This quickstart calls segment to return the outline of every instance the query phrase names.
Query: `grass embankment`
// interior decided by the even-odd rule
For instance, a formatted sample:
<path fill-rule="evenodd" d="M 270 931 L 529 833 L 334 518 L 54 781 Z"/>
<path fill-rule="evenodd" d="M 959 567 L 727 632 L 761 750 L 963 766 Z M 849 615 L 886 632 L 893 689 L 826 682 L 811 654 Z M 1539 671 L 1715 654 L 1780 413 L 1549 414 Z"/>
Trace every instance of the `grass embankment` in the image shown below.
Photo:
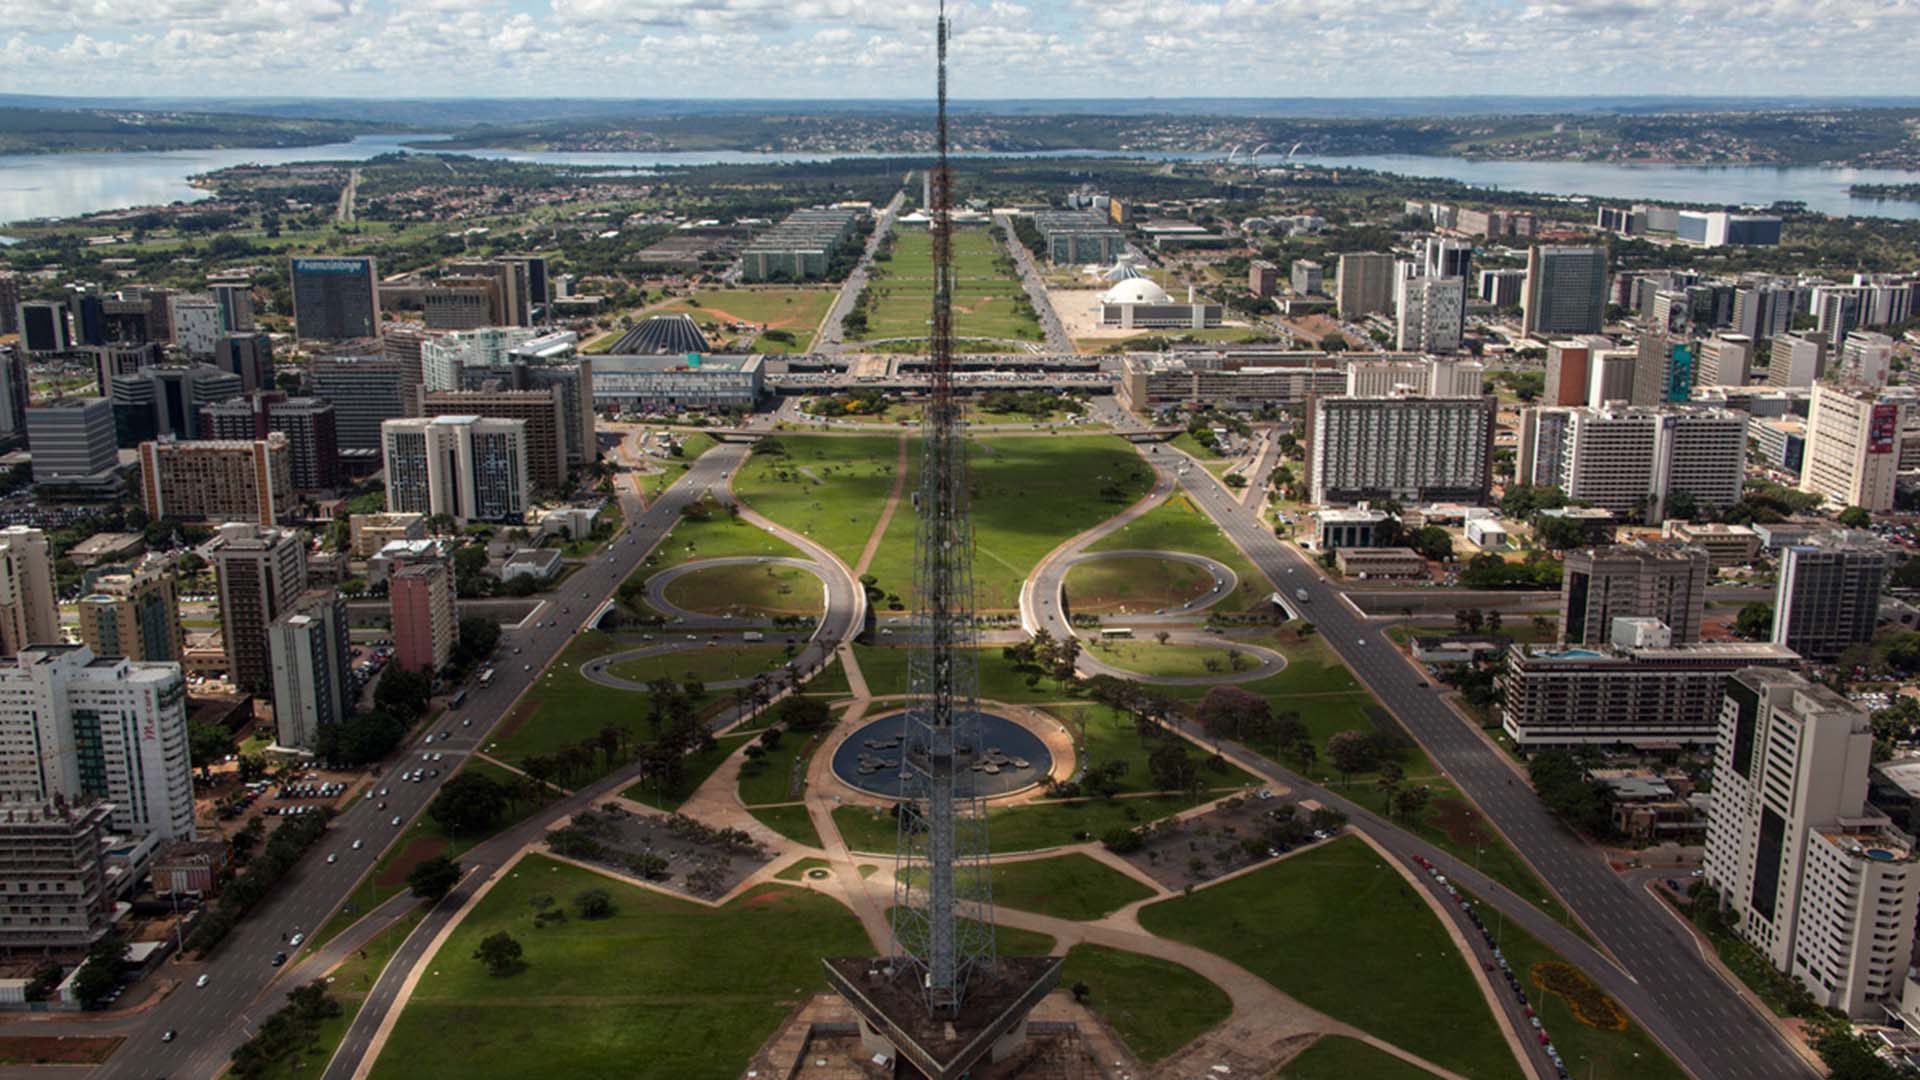
<path fill-rule="evenodd" d="M 772 438 L 784 453 L 756 450 L 735 477 L 733 492 L 755 511 L 823 545 L 849 566 L 856 564 L 873 531 L 894 484 L 901 437 L 894 435 L 852 436 L 813 436 L 782 434 Z"/>
<path fill-rule="evenodd" d="M 1228 567 L 1238 580 L 1235 589 L 1223 600 L 1207 610 L 1231 613 L 1263 609 L 1274 589 L 1268 581 L 1185 492 L 1176 492 L 1160 505 L 1091 546 L 1093 552 L 1134 549 L 1180 551 L 1211 558 Z"/>
<path fill-rule="evenodd" d="M 1003 255 L 992 233 L 985 229 L 957 229 L 952 237 L 954 336 L 1037 341 L 1045 339 L 1012 262 Z M 930 234 L 918 231 L 895 232 L 891 257 L 875 263 L 870 278 L 865 339 L 926 337 L 934 285 Z"/>
<path fill-rule="evenodd" d="M 1154 957 L 1092 945 L 1076 945 L 1066 953 L 1060 984 L 1069 987 L 1084 984 L 1088 991 L 1084 1003 L 1109 1023 L 1143 1061 L 1150 1064 L 1165 1058 L 1226 1019 L 1233 1009 L 1228 995 L 1204 977 L 1180 965 Z"/>

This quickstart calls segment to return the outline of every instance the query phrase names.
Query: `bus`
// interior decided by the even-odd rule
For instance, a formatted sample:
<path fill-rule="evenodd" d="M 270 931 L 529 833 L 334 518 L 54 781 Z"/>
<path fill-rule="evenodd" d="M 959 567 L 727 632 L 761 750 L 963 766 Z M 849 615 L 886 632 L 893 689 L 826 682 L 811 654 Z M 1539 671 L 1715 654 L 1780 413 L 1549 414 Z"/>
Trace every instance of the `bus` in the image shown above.
<path fill-rule="evenodd" d="M 467 690 L 463 688 L 454 694 L 448 703 L 447 708 L 450 710 L 455 710 L 461 707 L 465 702 L 467 695 Z"/>
<path fill-rule="evenodd" d="M 489 686 L 494 676 L 495 672 L 493 668 L 487 668 L 481 672 L 478 678 L 478 684 L 483 688 Z"/>
<path fill-rule="evenodd" d="M 1101 636 L 1103 640 L 1131 638 L 1134 632 L 1131 627 L 1110 627 L 1101 629 Z"/>

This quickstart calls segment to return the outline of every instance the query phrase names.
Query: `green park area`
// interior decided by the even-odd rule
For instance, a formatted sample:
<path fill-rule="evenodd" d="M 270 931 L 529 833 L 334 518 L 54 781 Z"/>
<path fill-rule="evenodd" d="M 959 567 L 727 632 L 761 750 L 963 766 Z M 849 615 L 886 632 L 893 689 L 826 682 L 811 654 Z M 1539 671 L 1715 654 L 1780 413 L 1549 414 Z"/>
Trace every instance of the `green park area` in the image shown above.
<path fill-rule="evenodd" d="M 648 315 L 683 313 L 691 315 L 715 348 L 737 341 L 747 342 L 750 352 L 772 354 L 808 351 L 815 333 L 838 292 L 832 288 L 744 288 L 740 289 L 704 289 L 647 310 Z"/>
<path fill-rule="evenodd" d="M 749 808 L 748 812 L 759 822 L 790 840 L 808 847 L 819 848 L 823 846 L 820 836 L 804 805 L 791 804 L 779 806 L 758 806 Z"/>
<path fill-rule="evenodd" d="M 671 581 L 665 589 L 665 599 L 678 608 L 707 615 L 742 618 L 794 615 L 819 616 L 824 610 L 824 588 L 819 578 L 805 569 L 781 564 L 734 564 L 691 571 Z"/>
<path fill-rule="evenodd" d="M 997 906 L 1070 920 L 1087 921 L 1100 919 L 1131 903 L 1151 897 L 1154 890 L 1085 853 L 1074 852 L 1056 857 L 997 863 L 992 868 L 993 899 Z"/>
<path fill-rule="evenodd" d="M 954 275 L 952 301 L 955 337 L 1041 341 L 1044 337 L 1013 263 L 1001 250 L 992 232 L 982 229 L 959 229 L 953 233 L 952 256 Z M 858 314 L 864 314 L 865 330 L 860 332 L 857 318 L 849 327 L 849 339 L 924 338 L 927 334 L 934 286 L 930 235 L 923 231 L 899 231 L 894 235 L 890 256 L 875 262 Z"/>
<path fill-rule="evenodd" d="M 761 752 L 752 756 L 743 764 L 738 783 L 738 794 L 743 805 L 754 806 L 796 802 L 804 797 L 807 788 L 806 771 L 813 755 L 820 747 L 828 734 L 781 731 L 778 735 L 761 736 Z M 774 741 L 770 747 L 765 740 L 770 738 Z"/>
<path fill-rule="evenodd" d="M 1264 609 L 1274 588 L 1218 527 L 1184 492 L 1176 492 L 1161 504 L 1091 546 L 1091 551 L 1144 550 L 1178 551 L 1210 558 L 1230 568 L 1238 582 L 1229 596 L 1208 610 L 1233 613 Z M 1082 570 L 1077 565 L 1071 573 Z M 1099 561 L 1088 565 L 1098 567 Z"/>
<path fill-rule="evenodd" d="M 698 560 L 737 557 L 769 556 L 804 559 L 806 553 L 734 515 L 712 500 L 704 500 L 688 507 L 668 533 L 647 555 L 642 565 L 619 586 L 615 595 L 623 612 L 637 616 L 655 614 L 645 600 L 647 578 L 662 570 Z"/>
<path fill-rule="evenodd" d="M 1256 668 L 1258 663 L 1238 651 L 1222 647 L 1159 642 L 1150 638 L 1136 639 L 1097 640 L 1088 646 L 1086 655 L 1136 674 L 1159 677 L 1200 677 Z"/>
<path fill-rule="evenodd" d="M 1066 952 L 1060 983 L 1068 988 L 1086 987 L 1085 1004 L 1114 1027 L 1131 1049 L 1147 1064 L 1160 1061 L 1227 1019 L 1233 1009 L 1230 997 L 1209 980 L 1187 968 L 1159 958 L 1083 943 Z"/>
<path fill-rule="evenodd" d="M 609 666 L 609 673 L 641 684 L 665 677 L 681 683 L 696 681 L 707 685 L 739 679 L 751 679 L 759 674 L 783 671 L 788 659 L 786 646 L 765 644 L 727 645 L 682 649 L 617 661 Z M 676 644 L 690 644 L 676 637 Z"/>
<path fill-rule="evenodd" d="M 983 699 L 1012 703 L 1050 702 L 1071 696 L 1058 680 L 1049 675 L 1040 677 L 1029 686 L 1028 679 L 1036 672 L 1018 666 L 1006 658 L 999 646 L 978 649 L 979 696 Z M 855 644 L 852 649 L 871 693 L 876 696 L 902 695 L 908 692 L 908 649 L 900 646 L 871 646 Z"/>
<path fill-rule="evenodd" d="M 1360 1040 L 1342 1036 L 1322 1036 L 1282 1068 L 1278 1080 L 1420 1080 L 1433 1080 L 1434 1074 Z"/>
<path fill-rule="evenodd" d="M 901 442 L 895 435 L 811 436 L 783 434 L 762 440 L 734 480 L 733 492 L 758 513 L 825 546 L 850 567 L 857 563 L 878 521 L 894 483 Z M 912 518 L 910 503 L 897 517 Z"/>
<path fill-rule="evenodd" d="M 1345 837 L 1193 894 L 1148 905 L 1140 911 L 1140 924 L 1155 935 L 1185 942 L 1229 958 L 1305 1004 L 1465 1076 L 1476 1078 L 1517 1078 L 1523 1075 L 1465 960 L 1456 951 L 1445 930 L 1414 887 L 1360 839 Z"/>
<path fill-rule="evenodd" d="M 825 987 L 819 957 L 867 955 L 872 949 L 854 916 L 830 898 L 788 886 L 764 885 L 717 909 L 678 900 L 536 855 L 518 862 L 470 912 L 431 959 L 372 1071 L 375 1078 L 462 1078 L 474 1076 L 618 1076 L 650 1080 L 731 1080 L 800 1000 Z M 505 933 L 523 950 L 517 964 L 496 975 L 475 955 L 483 939 Z M 573 911 L 574 898 L 592 889 L 608 894 L 613 913 L 590 920 Z M 568 911 L 570 917 L 538 919 L 543 907 Z"/>
<path fill-rule="evenodd" d="M 1140 615 L 1181 607 L 1210 594 L 1214 579 L 1206 568 L 1184 561 L 1146 556 L 1119 556 L 1079 562 L 1070 567 L 1065 581 L 1066 607 L 1074 615 Z"/>
<path fill-rule="evenodd" d="M 252 1075 L 253 1080 L 294 1080 L 323 1073 L 393 954 L 425 916 L 426 908 L 418 907 L 388 925 L 377 935 L 326 974 L 328 995 L 341 1006 L 338 1014 L 321 1019 L 307 1030 L 307 1038 L 293 1042 L 287 1053 Z"/>
<path fill-rule="evenodd" d="M 971 439 L 972 510 L 976 543 L 973 567 L 976 602 L 982 611 L 1015 611 L 1021 585 L 1038 561 L 1062 542 L 1112 516 L 1151 490 L 1151 472 L 1124 440 L 1108 435 L 1034 435 L 986 437 Z M 885 598 L 883 608 L 912 603 L 914 515 L 896 512 L 870 570 Z"/>
<path fill-rule="evenodd" d="M 1146 824 L 1193 807 L 1214 797 L 1213 793 L 1157 795 L 1108 799 L 1092 798 L 1034 802 L 988 811 L 989 848 L 995 854 L 1034 851 L 1097 839 L 1111 831 Z M 896 822 L 888 809 L 862 806 L 842 806 L 833 811 L 834 824 L 851 850 L 879 853 L 893 851 L 897 842 Z"/>

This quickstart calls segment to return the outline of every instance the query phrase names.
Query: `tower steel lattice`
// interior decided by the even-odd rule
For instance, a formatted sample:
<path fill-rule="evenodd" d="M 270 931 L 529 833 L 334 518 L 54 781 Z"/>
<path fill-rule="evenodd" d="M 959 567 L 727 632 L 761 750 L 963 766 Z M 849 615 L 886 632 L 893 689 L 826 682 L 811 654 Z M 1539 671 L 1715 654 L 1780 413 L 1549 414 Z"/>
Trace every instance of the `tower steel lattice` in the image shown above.
<path fill-rule="evenodd" d="M 917 969 L 930 1015 L 951 1017 L 961 1009 L 970 975 L 995 961 L 986 815 L 974 781 L 978 679 L 972 569 L 973 546 L 964 430 L 953 386 L 952 328 L 951 197 L 946 106 L 949 25 L 942 2 L 936 32 L 938 67 L 937 154 L 930 176 L 933 289 L 928 400 L 921 427 L 922 447 L 917 513 L 914 623 L 909 648 L 909 703 L 902 744 L 903 793 L 899 815 L 895 900 L 891 918 L 895 957 Z"/>

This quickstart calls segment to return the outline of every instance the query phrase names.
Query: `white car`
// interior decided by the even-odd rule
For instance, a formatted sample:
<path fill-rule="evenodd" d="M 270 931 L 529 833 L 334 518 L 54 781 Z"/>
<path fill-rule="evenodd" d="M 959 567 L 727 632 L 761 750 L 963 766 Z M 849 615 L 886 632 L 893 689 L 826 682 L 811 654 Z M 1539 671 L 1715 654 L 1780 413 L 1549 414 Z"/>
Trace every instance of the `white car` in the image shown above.
<path fill-rule="evenodd" d="M 402 823 L 402 818 L 396 815 L 391 820 L 390 824 L 394 827 L 399 827 Z"/>
<path fill-rule="evenodd" d="M 195 986 L 203 988 L 208 985 L 211 975 L 203 973 L 197 978 Z"/>
<path fill-rule="evenodd" d="M 296 947 L 300 945 L 304 942 L 304 933 L 295 932 L 289 940 L 289 944 Z"/>
<path fill-rule="evenodd" d="M 326 859 L 327 864 L 333 864 L 337 863 L 338 859 L 337 853 L 329 853 Z"/>
<path fill-rule="evenodd" d="M 355 839 L 351 845 L 353 850 L 361 850 L 363 847 L 364 841 L 361 839 Z"/>

